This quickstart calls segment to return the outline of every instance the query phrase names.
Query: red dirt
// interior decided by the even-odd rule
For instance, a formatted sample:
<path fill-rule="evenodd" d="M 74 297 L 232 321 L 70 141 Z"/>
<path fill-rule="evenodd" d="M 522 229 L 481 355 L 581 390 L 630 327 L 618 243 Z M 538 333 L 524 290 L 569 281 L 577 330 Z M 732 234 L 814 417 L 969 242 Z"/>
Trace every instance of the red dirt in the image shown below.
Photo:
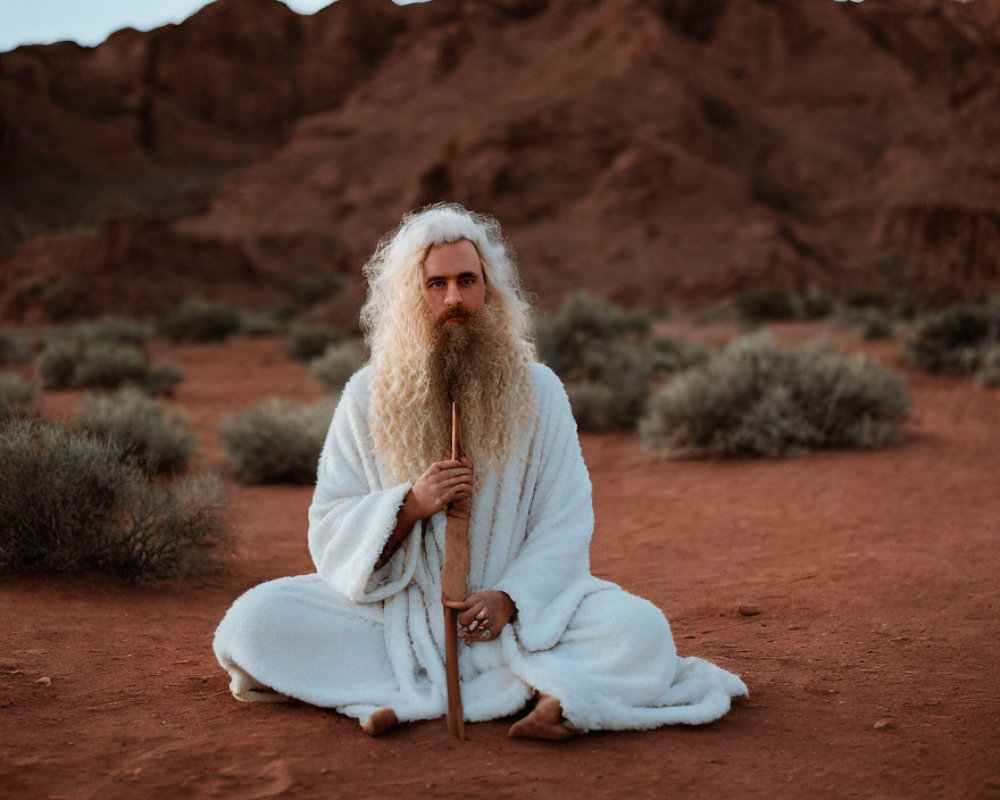
<path fill-rule="evenodd" d="M 236 595 L 262 580 L 312 570 L 304 539 L 310 488 L 232 486 L 232 509 L 241 548 L 228 573 L 203 584 L 179 581 L 131 589 L 99 576 L 6 576 L 0 588 L 5 635 L 0 664 L 0 783 L 7 797 L 119 798 L 413 796 L 449 797 L 594 796 L 773 797 L 1000 797 L 998 639 L 1000 401 L 967 381 L 909 374 L 916 409 L 910 437 L 897 447 L 875 452 L 828 452 L 787 460 L 653 462 L 644 457 L 634 435 L 585 435 L 582 443 L 595 488 L 594 571 L 659 604 L 671 621 L 680 652 L 706 657 L 744 676 L 752 696 L 716 724 L 623 734 L 594 734 L 563 745 L 507 740 L 508 720 L 472 725 L 467 743 L 450 741 L 443 720 L 403 727 L 376 741 L 365 736 L 355 721 L 307 706 L 243 705 L 232 699 L 210 649 L 214 627 Z M 237 340 L 221 346 L 156 347 L 158 359 L 179 362 L 187 372 L 174 401 L 191 415 L 202 445 L 201 465 L 218 466 L 223 458 L 213 435 L 219 418 L 271 393 L 303 399 L 319 396 L 302 368 L 286 360 L 277 340 Z M 50 415 L 70 414 L 80 395 L 48 393 L 43 410 Z M 818 329 L 796 326 L 779 333 L 793 339 Z M 759 616 L 740 616 L 740 603 L 758 605 Z M 866 348 L 891 361 L 891 345 Z"/>

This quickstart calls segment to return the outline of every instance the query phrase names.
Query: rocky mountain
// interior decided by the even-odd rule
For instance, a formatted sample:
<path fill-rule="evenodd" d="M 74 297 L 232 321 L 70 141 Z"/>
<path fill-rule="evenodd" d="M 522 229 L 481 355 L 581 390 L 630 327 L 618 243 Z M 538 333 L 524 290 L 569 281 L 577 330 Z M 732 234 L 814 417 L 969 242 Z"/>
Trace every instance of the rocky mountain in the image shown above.
<path fill-rule="evenodd" d="M 995 0 L 869 0 L 439 0 L 400 8 L 387 0 L 341 0 L 310 16 L 298 15 L 276 0 L 217 0 L 182 23 L 143 33 L 125 28 L 92 49 L 65 42 L 0 53 L 0 318 L 23 322 L 65 319 L 105 312 L 155 315 L 189 294 L 271 306 L 311 277 L 338 275 L 342 289 L 325 311 L 340 322 L 354 319 L 363 289 L 359 270 L 379 238 L 409 209 L 447 198 L 499 216 L 518 252 L 522 276 L 544 305 L 581 286 L 628 304 L 655 305 L 712 301 L 751 287 L 907 290 L 931 305 L 1000 289 L 1000 3 Z"/>

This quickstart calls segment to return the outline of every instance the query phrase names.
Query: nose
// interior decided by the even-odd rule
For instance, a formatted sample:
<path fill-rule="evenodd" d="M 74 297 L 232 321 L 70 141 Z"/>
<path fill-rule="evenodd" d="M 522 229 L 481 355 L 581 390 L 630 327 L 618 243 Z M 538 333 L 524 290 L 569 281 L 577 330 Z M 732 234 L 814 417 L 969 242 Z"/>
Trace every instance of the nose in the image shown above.
<path fill-rule="evenodd" d="M 456 280 L 456 282 L 449 282 L 447 292 L 446 291 L 445 304 L 449 307 L 453 307 L 459 305 L 461 302 L 461 295 L 459 287 Z"/>

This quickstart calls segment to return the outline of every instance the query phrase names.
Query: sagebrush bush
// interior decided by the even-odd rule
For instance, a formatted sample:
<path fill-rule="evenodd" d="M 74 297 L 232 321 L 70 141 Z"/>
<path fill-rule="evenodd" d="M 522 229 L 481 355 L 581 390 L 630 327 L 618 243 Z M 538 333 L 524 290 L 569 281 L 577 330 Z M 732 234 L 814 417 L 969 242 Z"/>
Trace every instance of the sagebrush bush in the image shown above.
<path fill-rule="evenodd" d="M 101 342 L 115 344 L 131 345 L 140 348 L 145 344 L 151 333 L 148 326 L 136 320 L 112 316 L 107 316 L 100 319 L 82 322 L 72 326 L 67 332 L 69 338 L 86 343 Z"/>
<path fill-rule="evenodd" d="M 218 432 L 220 440 L 234 462 L 238 479 L 246 483 L 287 483 L 307 485 L 315 483 L 318 461 L 334 409 L 334 402 L 326 400 L 304 407 L 280 398 L 273 398 L 252 406 L 240 414 L 226 419 L 220 424 Z"/>
<path fill-rule="evenodd" d="M 613 427 L 612 421 L 611 408 L 613 404 L 613 393 L 609 386 L 597 383 L 586 382 L 566 385 L 566 389 L 573 415 L 579 430 L 593 432 L 600 432 L 608 430 Z"/>
<path fill-rule="evenodd" d="M 18 331 L 0 329 L 0 365 L 21 364 L 26 363 L 32 359 L 32 348 L 28 339 Z"/>
<path fill-rule="evenodd" d="M 649 328 L 649 318 L 647 314 L 625 311 L 601 299 L 582 294 L 573 295 L 558 309 L 543 316 L 536 322 L 538 357 L 566 381 L 568 392 L 578 384 L 589 387 L 581 389 L 580 398 L 585 398 L 588 410 L 577 417 L 578 426 L 583 430 L 598 430 L 606 427 L 631 428 L 641 414 L 656 361 L 646 347 L 645 341 Z M 598 412 L 594 405 L 600 401 L 607 406 Z M 596 390 L 594 386 L 605 386 L 609 391 Z"/>
<path fill-rule="evenodd" d="M 706 362 L 713 351 L 709 346 L 699 342 L 680 340 L 662 336 L 657 336 L 648 340 L 647 345 L 650 362 L 650 369 L 653 374 L 661 376 L 668 375 Z"/>
<path fill-rule="evenodd" d="M 326 326 L 311 326 L 294 329 L 289 336 L 286 348 L 287 355 L 294 360 L 310 361 L 323 355 L 329 346 L 339 343 L 343 337 L 339 331 L 334 328 Z"/>
<path fill-rule="evenodd" d="M 878 448 L 899 438 L 911 404 L 902 379 L 861 354 L 842 356 L 827 342 L 813 342 L 796 349 L 782 349 L 766 331 L 736 340 L 706 364 L 677 375 L 662 393 L 650 399 L 647 415 L 640 422 L 640 434 L 645 448 L 663 456 L 710 455 L 757 455 L 778 456 L 792 452 L 834 447 Z"/>
<path fill-rule="evenodd" d="M 144 386 L 149 376 L 149 365 L 145 353 L 139 348 L 133 345 L 99 341 L 84 346 L 75 367 L 74 384 L 83 387 L 99 387 L 113 389 L 128 383 Z"/>
<path fill-rule="evenodd" d="M 189 299 L 180 304 L 160 321 L 158 329 L 175 343 L 200 343 L 221 341 L 242 330 L 242 313 L 236 308 L 227 304 L 212 303 L 195 299 Z"/>
<path fill-rule="evenodd" d="M 985 388 L 995 388 L 1000 387 L 1000 344 L 996 344 L 987 349 L 983 356 L 978 370 L 976 374 L 976 381 Z"/>
<path fill-rule="evenodd" d="M 37 410 L 39 391 L 37 385 L 26 380 L 15 374 L 0 372 L 0 422 L 14 416 L 32 416 Z"/>
<path fill-rule="evenodd" d="M 111 441 L 120 446 L 123 457 L 149 475 L 179 473 L 185 471 L 195 451 L 196 443 L 186 419 L 182 414 L 150 399 L 138 389 L 128 388 L 109 395 L 87 395 L 83 407 L 74 420 L 77 429 Z"/>
<path fill-rule="evenodd" d="M 567 299 L 560 308 L 541 316 L 536 323 L 536 343 L 539 358 L 561 376 L 568 377 L 584 368 L 584 360 L 592 347 L 613 340 L 637 340 L 647 333 L 650 319 L 644 314 L 625 311 L 601 299 L 584 294 L 576 294 Z"/>
<path fill-rule="evenodd" d="M 37 365 L 45 389 L 86 388 L 99 388 L 114 389 L 127 385 L 141 387 L 146 393 L 155 395 L 170 393 L 183 376 L 183 370 L 173 365 L 151 366 L 144 350 L 134 345 L 98 340 L 93 342 L 53 340 L 43 350 Z"/>
<path fill-rule="evenodd" d="M 48 389 L 59 389 L 70 388 L 75 385 L 76 366 L 82 348 L 59 342 L 50 342 L 43 351 L 39 359 L 38 368 L 44 387 Z"/>
<path fill-rule="evenodd" d="M 0 537 L 0 571 L 102 571 L 132 582 L 156 578 L 197 575 L 216 570 L 231 548 L 231 536 L 224 522 L 222 484 L 211 475 L 195 475 L 164 486 L 149 482 L 137 468 L 124 462 L 121 449 L 113 442 L 77 432 L 57 424 L 15 420 L 0 428 Z"/>
<path fill-rule="evenodd" d="M 812 291 L 805 294 L 800 300 L 802 316 L 806 319 L 812 320 L 825 318 L 831 315 L 834 309 L 834 304 L 830 296 L 823 292 L 819 291 Z"/>
<path fill-rule="evenodd" d="M 742 292 L 736 299 L 736 310 L 741 319 L 749 323 L 755 323 L 767 320 L 787 320 L 794 319 L 796 315 L 795 303 L 791 295 L 787 292 L 775 289 L 761 289 Z"/>
<path fill-rule="evenodd" d="M 973 374 L 981 368 L 987 353 L 994 347 L 1000 344 L 1000 299 L 980 306 L 970 305 L 959 305 L 916 318 L 911 334 L 905 340 L 903 350 L 904 361 L 910 366 L 931 372 L 942 372 L 960 374 Z"/>
<path fill-rule="evenodd" d="M 329 345 L 323 355 L 311 361 L 309 365 L 310 374 L 329 392 L 339 392 L 350 378 L 362 365 L 365 355 L 364 341 L 357 339 L 352 339 L 340 343 Z"/>
<path fill-rule="evenodd" d="M 884 310 L 876 308 L 866 308 L 863 314 L 859 330 L 861 338 L 867 341 L 871 341 L 891 337 L 894 331 L 893 321 L 889 314 Z"/>

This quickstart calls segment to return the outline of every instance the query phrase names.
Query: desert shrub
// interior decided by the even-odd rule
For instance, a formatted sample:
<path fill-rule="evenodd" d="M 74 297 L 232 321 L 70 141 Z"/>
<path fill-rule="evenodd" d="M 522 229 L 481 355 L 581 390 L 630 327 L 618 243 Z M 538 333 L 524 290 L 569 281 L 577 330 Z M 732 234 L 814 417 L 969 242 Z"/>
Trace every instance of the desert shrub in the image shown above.
<path fill-rule="evenodd" d="M 95 320 L 82 322 L 70 327 L 67 334 L 71 339 L 88 343 L 99 342 L 130 345 L 138 348 L 143 346 L 147 340 L 150 332 L 147 326 L 136 320 L 112 316 L 108 316 Z"/>
<path fill-rule="evenodd" d="M 221 341 L 242 330 L 242 316 L 240 311 L 231 305 L 212 303 L 195 299 L 189 299 L 180 304 L 160 321 L 159 330 L 175 343 L 191 342 L 198 343 Z"/>
<path fill-rule="evenodd" d="M 24 335 L 16 331 L 0 329 L 0 365 L 17 364 L 27 363 L 32 358 L 32 348 L 30 343 Z"/>
<path fill-rule="evenodd" d="M 655 362 L 646 346 L 645 340 L 649 327 L 649 318 L 645 314 L 625 311 L 603 300 L 583 294 L 572 296 L 558 309 L 538 319 L 536 340 L 540 358 L 568 382 L 568 391 L 576 391 L 577 383 L 586 387 L 579 390 L 581 398 L 586 397 L 588 411 L 577 416 L 580 429 L 598 430 L 606 427 L 632 428 L 642 411 Z M 607 406 L 599 413 L 593 409 L 599 400 Z M 605 386 L 610 391 L 598 391 L 593 386 Z M 598 427 L 590 427 L 592 419 Z"/>
<path fill-rule="evenodd" d="M 0 494 L 0 571 L 102 571 L 135 583 L 148 579 L 202 574 L 214 570 L 231 548 L 231 539 L 222 514 L 223 490 L 217 478 L 202 474 L 165 485 L 150 483 L 136 467 L 126 464 L 116 443 L 69 430 L 58 424 L 16 420 L 0 428 Z"/>
<path fill-rule="evenodd" d="M 245 335 L 253 337 L 259 337 L 275 335 L 285 332 L 288 327 L 288 320 L 283 318 L 280 313 L 274 310 L 262 312 L 246 313 L 243 317 L 243 324 L 241 332 Z"/>
<path fill-rule="evenodd" d="M 812 320 L 825 318 L 831 315 L 834 309 L 834 304 L 830 296 L 823 292 L 817 291 L 813 291 L 805 294 L 801 299 L 800 303 L 802 316 L 806 319 Z"/>
<path fill-rule="evenodd" d="M 149 375 L 149 367 L 146 356 L 142 350 L 132 345 L 98 341 L 84 346 L 75 367 L 74 382 L 78 386 L 89 387 L 116 388 L 127 383 L 142 385 L 146 383 Z"/>
<path fill-rule="evenodd" d="M 585 367 L 585 358 L 594 346 L 614 340 L 635 340 L 645 335 L 649 327 L 649 318 L 644 314 L 625 311 L 601 299 L 584 294 L 577 294 L 572 296 L 558 309 L 541 316 L 536 322 L 536 341 L 539 358 L 561 376 L 568 377 Z"/>
<path fill-rule="evenodd" d="M 596 432 L 605 431 L 613 427 L 612 423 L 611 408 L 613 404 L 613 392 L 610 387 L 597 383 L 585 382 L 567 385 L 566 389 L 573 415 L 580 430 Z"/>
<path fill-rule="evenodd" d="M 749 335 L 734 342 L 704 365 L 687 371 L 674 378 L 664 392 L 650 399 L 649 409 L 639 426 L 644 447 L 660 455 L 782 455 L 790 452 L 832 447 L 878 447 L 898 439 L 911 403 L 901 378 L 861 354 L 842 356 L 827 342 L 813 342 L 796 349 L 780 349 L 768 333 Z"/>
<path fill-rule="evenodd" d="M 341 390 L 348 380 L 361 366 L 364 360 L 365 352 L 363 340 L 353 339 L 337 344 L 329 345 L 323 355 L 311 361 L 309 365 L 310 374 L 328 391 L 332 392 Z"/>
<path fill-rule="evenodd" d="M 848 288 L 844 294 L 844 302 L 847 307 L 856 309 L 873 308 L 888 310 L 892 305 L 892 300 L 888 293 L 873 287 L 855 286 Z"/>
<path fill-rule="evenodd" d="M 32 416 L 37 408 L 39 390 L 37 386 L 15 374 L 9 373 L 0 373 L 0 422 L 15 416 Z"/>
<path fill-rule="evenodd" d="M 864 310 L 859 330 L 861 338 L 867 341 L 882 339 L 892 336 L 894 329 L 893 320 L 885 310 L 871 307 Z"/>
<path fill-rule="evenodd" d="M 987 349 L 982 358 L 976 376 L 976 381 L 985 388 L 993 388 L 1000 387 L 1000 344 L 996 344 Z"/>
<path fill-rule="evenodd" d="M 135 345 L 103 341 L 92 342 L 53 340 L 44 349 L 37 365 L 45 389 L 59 389 L 83 387 L 115 389 L 125 385 L 135 385 L 152 395 L 170 393 L 183 376 L 182 369 L 173 365 L 150 366 L 144 351 Z"/>
<path fill-rule="evenodd" d="M 293 359 L 303 361 L 310 361 L 323 355 L 329 346 L 340 342 L 342 338 L 340 332 L 330 326 L 312 326 L 294 329 L 288 339 L 286 350 L 288 356 Z"/>
<path fill-rule="evenodd" d="M 195 450 L 195 440 L 186 419 L 179 413 L 160 403 L 152 401 L 138 389 L 128 388 L 109 395 L 88 395 L 74 422 L 76 428 L 100 438 L 108 439 L 120 446 L 123 457 L 149 475 L 184 472 Z"/>
<path fill-rule="evenodd" d="M 246 483 L 278 483 L 315 484 L 318 460 L 333 413 L 333 404 L 329 401 L 321 401 L 310 406 L 301 406 L 279 398 L 273 398 L 252 406 L 242 413 L 224 420 L 218 428 L 219 438 L 235 464 L 237 478 Z"/>
<path fill-rule="evenodd" d="M 767 320 L 789 320 L 795 318 L 796 314 L 795 302 L 789 293 L 775 289 L 746 290 L 736 298 L 736 310 L 741 319 L 749 323 L 755 323 Z"/>
<path fill-rule="evenodd" d="M 46 346 L 41 355 L 38 364 L 39 373 L 45 388 L 52 389 L 58 389 L 69 388 L 75 385 L 76 366 L 81 348 L 58 342 L 51 342 Z"/>
<path fill-rule="evenodd" d="M 667 337 L 658 336 L 649 339 L 647 345 L 650 362 L 650 371 L 655 375 L 669 375 L 705 362 L 710 357 L 712 350 L 708 345 L 698 342 L 679 340 Z"/>
<path fill-rule="evenodd" d="M 980 369 L 988 352 L 1000 343 L 1000 301 L 995 300 L 991 303 L 979 306 L 961 305 L 950 307 L 939 312 L 918 317 L 911 333 L 904 342 L 903 351 L 904 359 L 908 365 L 931 372 L 943 372 L 961 374 L 972 374 Z"/>

